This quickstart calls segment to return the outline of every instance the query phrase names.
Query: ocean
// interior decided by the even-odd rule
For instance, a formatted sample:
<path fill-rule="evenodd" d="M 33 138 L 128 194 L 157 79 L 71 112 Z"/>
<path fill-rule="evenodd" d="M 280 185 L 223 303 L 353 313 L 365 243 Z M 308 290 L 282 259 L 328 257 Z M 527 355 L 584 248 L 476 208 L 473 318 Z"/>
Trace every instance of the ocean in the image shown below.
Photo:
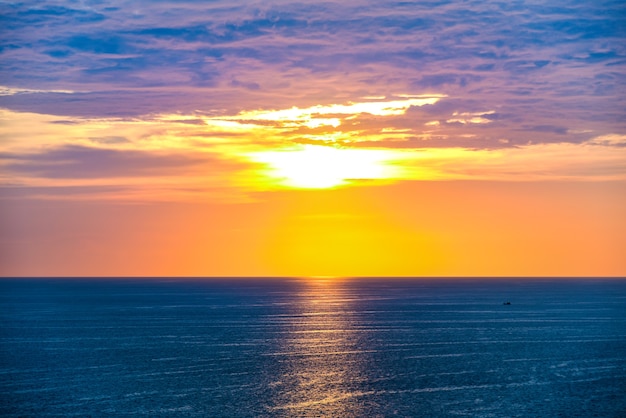
<path fill-rule="evenodd" d="M 626 416 L 626 279 L 459 278 L 455 279 L 401 278 L 307 279 L 289 278 L 221 278 L 57 279 L 0 279 L 0 416 L 13 417 L 142 415 L 147 416 L 250 417 L 424 417 L 435 416 L 510 417 L 524 416 L 609 417 Z"/>

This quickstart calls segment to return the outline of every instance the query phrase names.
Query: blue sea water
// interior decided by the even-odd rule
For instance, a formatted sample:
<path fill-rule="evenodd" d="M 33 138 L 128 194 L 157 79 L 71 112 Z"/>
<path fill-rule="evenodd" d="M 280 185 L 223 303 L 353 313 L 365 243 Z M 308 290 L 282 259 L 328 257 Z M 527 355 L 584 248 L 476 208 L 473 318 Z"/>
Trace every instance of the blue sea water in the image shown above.
<path fill-rule="evenodd" d="M 115 415 L 233 417 L 372 417 L 465 416 L 492 417 L 537 416 L 626 416 L 626 279 L 391 279 L 182 279 L 0 279 L 0 416 L 102 416 Z"/>

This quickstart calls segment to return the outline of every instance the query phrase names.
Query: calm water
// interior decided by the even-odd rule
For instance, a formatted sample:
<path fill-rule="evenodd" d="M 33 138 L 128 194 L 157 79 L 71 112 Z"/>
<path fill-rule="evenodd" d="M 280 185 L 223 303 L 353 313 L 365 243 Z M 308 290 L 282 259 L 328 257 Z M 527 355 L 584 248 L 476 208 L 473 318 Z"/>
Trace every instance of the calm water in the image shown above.
<path fill-rule="evenodd" d="M 0 279 L 0 416 L 99 415 L 116 414 L 231 417 L 294 416 L 364 417 L 415 416 L 623 416 L 626 412 L 626 280 L 430 279 L 375 279 L 325 280 L 267 279 L 16 280 Z"/>

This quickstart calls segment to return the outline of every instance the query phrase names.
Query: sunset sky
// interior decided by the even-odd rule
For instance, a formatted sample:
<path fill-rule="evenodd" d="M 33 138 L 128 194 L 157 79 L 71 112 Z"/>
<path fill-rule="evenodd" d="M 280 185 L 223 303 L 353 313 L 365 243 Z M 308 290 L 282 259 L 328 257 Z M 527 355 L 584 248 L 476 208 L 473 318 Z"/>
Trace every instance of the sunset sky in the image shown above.
<path fill-rule="evenodd" d="M 282 1 L 52 0 L 0 2 L 0 275 L 5 276 L 484 276 L 626 276 L 626 4 L 622 1 L 507 1 Z"/>

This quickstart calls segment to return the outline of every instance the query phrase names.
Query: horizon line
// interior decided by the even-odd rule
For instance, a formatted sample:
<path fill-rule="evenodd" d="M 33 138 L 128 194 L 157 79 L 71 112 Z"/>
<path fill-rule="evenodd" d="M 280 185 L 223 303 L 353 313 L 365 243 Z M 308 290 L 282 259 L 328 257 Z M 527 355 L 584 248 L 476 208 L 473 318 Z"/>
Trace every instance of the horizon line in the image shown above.
<path fill-rule="evenodd" d="M 30 275 L 28 276 L 0 276 L 0 280 L 15 279 L 209 279 L 309 279 L 329 280 L 334 279 L 626 279 L 626 276 L 611 275 L 609 276 L 600 275 L 596 276 L 584 275 L 504 275 L 500 276 L 492 275 L 475 275 L 461 276 L 453 275 L 439 276 L 435 275 L 431 276 L 418 275 L 414 276 L 402 275 L 378 276 L 379 275 L 367 276 L 297 275 L 214 275 L 199 276 L 193 275 L 158 275 L 154 276 L 146 275 L 113 275 L 109 276 L 101 275 L 71 275 L 63 276 L 59 275 L 49 276 Z"/>

